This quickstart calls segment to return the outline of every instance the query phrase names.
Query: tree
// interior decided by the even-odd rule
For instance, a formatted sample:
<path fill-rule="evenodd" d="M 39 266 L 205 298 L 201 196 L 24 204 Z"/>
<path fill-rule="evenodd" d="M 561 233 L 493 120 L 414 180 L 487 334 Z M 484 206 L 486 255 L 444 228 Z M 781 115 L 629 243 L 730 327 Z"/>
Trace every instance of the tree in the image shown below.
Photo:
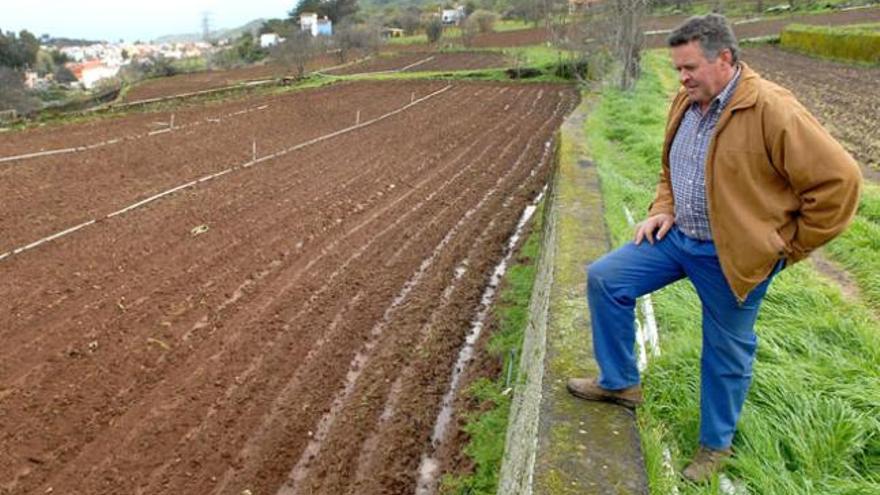
<path fill-rule="evenodd" d="M 407 8 L 392 18 L 391 24 L 403 30 L 408 35 L 414 34 L 421 24 L 421 13 L 418 8 Z"/>
<path fill-rule="evenodd" d="M 290 19 L 295 21 L 304 13 L 315 13 L 321 16 L 328 15 L 326 8 L 326 1 L 322 0 L 301 0 L 295 8 L 288 13 Z"/>
<path fill-rule="evenodd" d="M 67 67 L 63 65 L 58 65 L 55 69 L 53 73 L 53 77 L 56 82 L 60 84 L 67 84 L 76 82 L 77 80 L 75 76 Z"/>
<path fill-rule="evenodd" d="M 272 58 L 281 64 L 292 68 L 296 76 L 300 78 L 305 75 L 308 62 L 320 51 L 320 43 L 309 33 L 305 31 L 298 31 L 291 34 L 281 43 L 272 48 L 271 53 Z"/>
<path fill-rule="evenodd" d="M 233 48 L 242 62 L 250 64 L 265 58 L 266 53 L 254 40 L 253 36 L 249 33 L 243 33 L 236 41 Z"/>
<path fill-rule="evenodd" d="M 40 43 L 37 37 L 28 31 L 23 29 L 19 34 L 19 41 L 23 59 L 26 65 L 33 65 L 36 61 L 37 55 L 40 49 Z"/>
<path fill-rule="evenodd" d="M 64 53 L 58 50 L 52 50 L 48 53 L 50 53 L 52 60 L 55 65 L 62 65 L 72 61 L 72 59 Z"/>
<path fill-rule="evenodd" d="M 631 88 L 640 75 L 640 54 L 643 43 L 643 36 L 640 23 L 650 0 L 609 0 L 593 8 L 570 28 L 568 49 L 579 53 L 582 59 L 586 60 L 591 71 L 598 75 L 614 60 L 620 68 L 619 86 L 626 91 Z"/>
<path fill-rule="evenodd" d="M 426 35 L 429 43 L 437 43 L 441 39 L 443 32 L 444 27 L 440 18 L 435 16 L 425 23 L 425 27 Z"/>
<path fill-rule="evenodd" d="M 31 113 L 39 108 L 39 102 L 29 93 L 24 85 L 23 73 L 7 67 L 0 67 L 0 110 L 14 109 L 21 114 Z"/>
<path fill-rule="evenodd" d="M 302 0 L 289 14 L 292 21 L 298 22 L 299 17 L 304 13 L 314 13 L 321 17 L 327 17 L 335 24 L 340 24 L 342 21 L 356 13 L 358 9 L 357 0 Z"/>
<path fill-rule="evenodd" d="M 32 67 L 36 62 L 40 45 L 38 39 L 32 34 L 26 30 L 22 30 L 17 37 L 14 32 L 7 32 L 5 35 L 0 31 L 0 66 L 15 68 Z"/>
<path fill-rule="evenodd" d="M 468 48 L 472 46 L 475 37 L 481 31 L 477 20 L 472 17 L 470 17 L 465 20 L 461 26 L 460 37 L 463 46 Z"/>
<path fill-rule="evenodd" d="M 380 36 L 377 28 L 365 25 L 342 24 L 336 32 L 334 39 L 338 49 L 339 59 L 341 63 L 347 62 L 349 54 L 353 51 L 358 51 L 362 53 L 378 53 L 380 44 Z"/>
<path fill-rule="evenodd" d="M 488 33 L 493 31 L 496 20 L 497 22 L 498 15 L 493 12 L 484 9 L 480 9 L 473 12 L 468 18 L 468 22 L 473 22 L 477 27 L 480 33 Z"/>
<path fill-rule="evenodd" d="M 291 18 L 286 19 L 270 19 L 264 22 L 258 31 L 258 35 L 270 33 L 275 33 L 282 37 L 287 38 L 296 32 L 300 31 L 299 26 L 293 24 Z"/>

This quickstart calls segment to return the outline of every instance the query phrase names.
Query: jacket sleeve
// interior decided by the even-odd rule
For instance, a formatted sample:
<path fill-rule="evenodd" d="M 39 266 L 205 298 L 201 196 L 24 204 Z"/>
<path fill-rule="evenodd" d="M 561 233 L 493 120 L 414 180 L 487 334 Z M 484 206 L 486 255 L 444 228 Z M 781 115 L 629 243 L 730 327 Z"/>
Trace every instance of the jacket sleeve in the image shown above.
<path fill-rule="evenodd" d="M 654 198 L 648 210 L 648 217 L 663 213 L 674 215 L 674 197 L 672 191 L 670 172 L 667 158 L 663 156 L 661 169 L 659 176 Z M 664 148 L 662 152 L 666 153 L 667 144 L 671 139 L 675 130 L 674 116 L 677 108 L 681 105 L 683 100 L 688 97 L 684 91 L 681 89 L 672 102 L 668 112 L 664 143 Z"/>
<path fill-rule="evenodd" d="M 858 204 L 862 178 L 859 166 L 846 150 L 832 137 L 810 113 L 791 97 L 787 109 L 777 116 L 781 125 L 777 128 L 768 144 L 773 162 L 788 179 L 789 184 L 800 199 L 800 208 L 795 217 L 796 227 L 793 238 L 784 240 L 788 243 L 785 249 L 789 262 L 797 262 L 808 256 L 812 251 L 831 240 L 845 229 L 854 217 Z"/>
<path fill-rule="evenodd" d="M 664 213 L 674 215 L 674 204 L 670 178 L 669 175 L 669 169 L 664 165 L 661 170 L 654 198 L 649 208 L 649 216 L 652 216 Z"/>

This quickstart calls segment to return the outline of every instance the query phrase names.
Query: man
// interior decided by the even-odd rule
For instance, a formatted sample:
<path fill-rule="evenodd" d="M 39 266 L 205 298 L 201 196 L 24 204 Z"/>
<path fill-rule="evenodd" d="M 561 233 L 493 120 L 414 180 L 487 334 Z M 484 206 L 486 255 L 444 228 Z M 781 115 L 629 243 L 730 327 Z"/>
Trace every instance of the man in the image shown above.
<path fill-rule="evenodd" d="M 725 458 L 731 455 L 731 443 L 750 382 L 757 341 L 754 328 L 760 304 L 774 275 L 785 266 L 797 262 L 841 232 L 853 218 L 857 205 L 861 178 L 858 165 L 788 91 L 761 78 L 740 60 L 735 36 L 723 16 L 712 14 L 689 19 L 669 36 L 671 56 L 683 87 L 672 103 L 667 124 L 660 179 L 647 219 L 637 226 L 633 242 L 606 255 L 588 267 L 587 293 L 592 319 L 593 345 L 600 372 L 598 379 L 572 378 L 567 389 L 577 397 L 634 407 L 643 402 L 634 352 L 634 307 L 637 298 L 687 276 L 693 284 L 702 302 L 702 329 L 700 449 L 682 474 L 689 480 L 700 482 L 710 479 Z"/>

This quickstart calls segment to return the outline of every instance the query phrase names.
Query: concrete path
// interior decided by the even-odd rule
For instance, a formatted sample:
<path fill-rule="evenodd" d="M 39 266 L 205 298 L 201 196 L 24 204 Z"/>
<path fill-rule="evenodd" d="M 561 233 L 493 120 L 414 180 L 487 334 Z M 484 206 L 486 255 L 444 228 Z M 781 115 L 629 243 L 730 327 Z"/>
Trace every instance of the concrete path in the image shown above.
<path fill-rule="evenodd" d="M 519 379 L 516 386 L 498 495 L 526 494 L 648 494 L 647 481 L 634 414 L 622 407 L 581 401 L 570 396 L 564 387 L 567 377 L 597 373 L 590 342 L 589 315 L 585 298 L 585 265 L 605 253 L 609 247 L 597 172 L 585 143 L 584 122 L 592 101 L 587 97 L 564 124 L 560 134 L 558 166 L 545 207 L 544 244 L 531 304 L 531 316 L 525 339 Z"/>

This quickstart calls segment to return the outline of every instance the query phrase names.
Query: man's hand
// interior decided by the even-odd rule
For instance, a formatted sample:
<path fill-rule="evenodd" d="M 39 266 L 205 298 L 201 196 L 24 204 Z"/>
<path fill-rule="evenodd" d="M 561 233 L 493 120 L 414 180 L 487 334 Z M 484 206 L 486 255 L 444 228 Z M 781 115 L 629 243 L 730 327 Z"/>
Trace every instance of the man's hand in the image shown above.
<path fill-rule="evenodd" d="M 671 214 L 662 213 L 650 217 L 636 226 L 636 231 L 634 241 L 636 245 L 639 245 L 643 239 L 647 239 L 650 244 L 654 245 L 654 232 L 657 231 L 656 238 L 658 241 L 662 239 L 674 224 L 674 218 Z"/>

